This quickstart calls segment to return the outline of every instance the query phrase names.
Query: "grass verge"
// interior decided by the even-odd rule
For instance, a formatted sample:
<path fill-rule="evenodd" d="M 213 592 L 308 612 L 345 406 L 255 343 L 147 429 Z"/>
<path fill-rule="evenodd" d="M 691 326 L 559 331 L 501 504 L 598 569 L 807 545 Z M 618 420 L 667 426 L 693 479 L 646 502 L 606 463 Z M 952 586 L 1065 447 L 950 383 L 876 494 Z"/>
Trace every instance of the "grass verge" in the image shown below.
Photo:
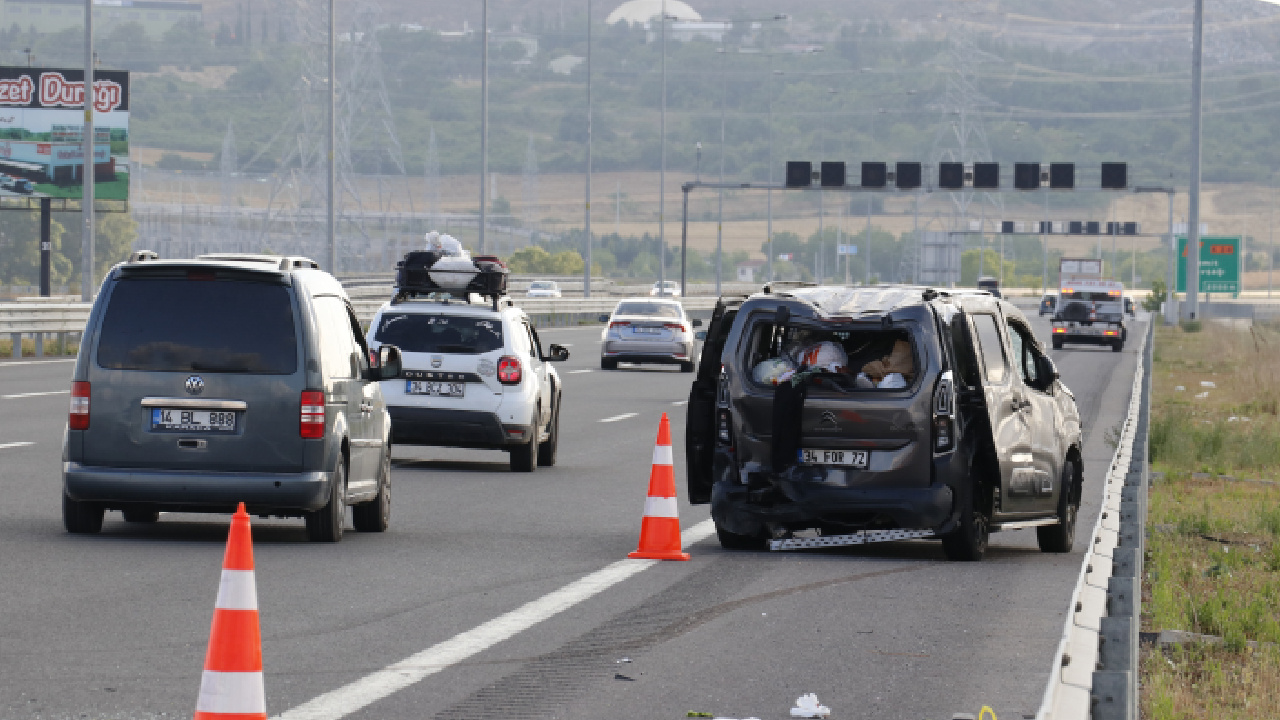
<path fill-rule="evenodd" d="M 1174 647 L 1144 646 L 1141 662 L 1142 717 L 1160 720 L 1280 718 L 1280 485 L 1243 481 L 1247 479 L 1280 480 L 1280 420 L 1280 334 L 1260 327 L 1249 330 L 1232 329 L 1209 323 L 1196 332 L 1161 327 L 1156 336 L 1150 442 L 1153 469 L 1165 475 L 1151 485 L 1142 625 L 1145 632 L 1180 630 L 1223 638 L 1219 644 L 1187 643 Z"/>

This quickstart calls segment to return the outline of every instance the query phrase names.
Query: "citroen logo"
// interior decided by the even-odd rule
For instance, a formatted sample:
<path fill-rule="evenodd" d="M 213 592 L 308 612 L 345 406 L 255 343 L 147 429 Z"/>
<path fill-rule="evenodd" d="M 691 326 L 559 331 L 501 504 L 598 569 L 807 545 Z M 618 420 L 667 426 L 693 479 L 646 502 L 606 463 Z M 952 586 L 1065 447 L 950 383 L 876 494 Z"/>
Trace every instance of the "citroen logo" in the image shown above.
<path fill-rule="evenodd" d="M 431 361 L 431 366 L 434 368 L 440 368 L 442 364 L 442 357 L 437 355 L 438 356 L 432 356 Z"/>
<path fill-rule="evenodd" d="M 201 394 L 204 388 L 204 383 L 203 378 L 197 375 L 194 375 L 187 378 L 185 382 L 185 388 L 188 393 L 192 395 L 197 395 Z"/>
<path fill-rule="evenodd" d="M 834 430 L 839 428 L 835 414 L 831 411 L 824 411 L 822 415 L 821 424 L 831 426 Z"/>

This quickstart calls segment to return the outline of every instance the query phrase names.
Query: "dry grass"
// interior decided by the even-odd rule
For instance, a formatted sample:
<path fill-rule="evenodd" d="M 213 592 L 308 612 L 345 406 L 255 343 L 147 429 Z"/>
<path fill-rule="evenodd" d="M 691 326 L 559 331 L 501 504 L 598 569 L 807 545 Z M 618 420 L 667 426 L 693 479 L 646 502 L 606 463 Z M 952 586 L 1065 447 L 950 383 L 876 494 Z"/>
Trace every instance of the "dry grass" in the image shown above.
<path fill-rule="evenodd" d="M 1201 718 L 1280 718 L 1280 600 L 1280 485 L 1218 479 L 1217 474 L 1246 478 L 1280 479 L 1280 441 L 1277 437 L 1277 401 L 1280 397 L 1280 337 L 1266 329 L 1234 330 L 1209 323 L 1200 334 L 1165 328 L 1157 333 L 1150 448 L 1155 469 L 1165 473 L 1165 479 L 1152 485 L 1148 528 L 1149 536 L 1144 593 L 1144 631 L 1181 630 L 1221 637 L 1226 642 L 1219 646 L 1191 645 L 1165 650 L 1145 650 L 1142 661 L 1142 716 L 1162 720 Z M 1250 650 L 1249 641 L 1265 643 Z"/>

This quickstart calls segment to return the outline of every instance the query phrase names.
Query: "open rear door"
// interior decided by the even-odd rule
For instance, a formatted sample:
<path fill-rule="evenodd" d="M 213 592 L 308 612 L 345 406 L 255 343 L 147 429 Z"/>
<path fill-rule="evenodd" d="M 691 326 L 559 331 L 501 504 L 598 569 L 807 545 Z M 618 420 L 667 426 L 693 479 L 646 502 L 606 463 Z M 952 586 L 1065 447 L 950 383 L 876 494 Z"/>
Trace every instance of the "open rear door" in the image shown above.
<path fill-rule="evenodd" d="M 707 328 L 696 377 L 692 385 L 687 406 L 686 429 L 686 455 L 688 496 L 691 504 L 704 504 L 709 502 L 713 483 L 713 460 L 715 448 L 715 408 L 720 369 L 721 353 L 739 307 L 745 297 L 719 299 Z"/>

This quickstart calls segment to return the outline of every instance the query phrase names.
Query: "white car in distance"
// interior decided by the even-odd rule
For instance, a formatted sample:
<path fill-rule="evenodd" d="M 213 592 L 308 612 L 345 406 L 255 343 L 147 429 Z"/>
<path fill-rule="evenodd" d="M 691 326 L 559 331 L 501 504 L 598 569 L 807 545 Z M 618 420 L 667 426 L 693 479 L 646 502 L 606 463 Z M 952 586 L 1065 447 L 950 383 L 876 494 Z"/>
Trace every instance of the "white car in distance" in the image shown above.
<path fill-rule="evenodd" d="M 678 364 L 682 372 L 690 373 L 695 369 L 696 345 L 693 328 L 703 325 L 700 319 L 689 320 L 679 300 L 661 298 L 639 298 L 620 301 L 611 315 L 599 317 L 606 325 L 602 333 L 601 368 L 605 370 L 616 370 L 619 362 L 654 364 Z"/>
<path fill-rule="evenodd" d="M 655 282 L 650 291 L 649 295 L 652 297 L 664 296 L 669 297 L 679 297 L 682 295 L 679 282 L 667 280 Z"/>
<path fill-rule="evenodd" d="M 533 281 L 530 284 L 525 297 L 534 298 L 558 298 L 562 297 L 562 292 L 557 282 L 552 281 Z"/>

